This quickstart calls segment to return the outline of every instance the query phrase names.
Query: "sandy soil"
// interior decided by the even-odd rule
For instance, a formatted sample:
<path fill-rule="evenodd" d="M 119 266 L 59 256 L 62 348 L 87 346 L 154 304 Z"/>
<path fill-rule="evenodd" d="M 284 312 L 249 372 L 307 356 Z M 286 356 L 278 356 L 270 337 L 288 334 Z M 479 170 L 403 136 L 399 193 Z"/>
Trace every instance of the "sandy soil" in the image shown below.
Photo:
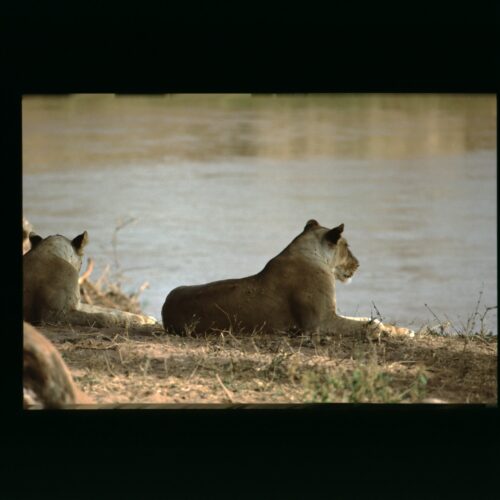
<path fill-rule="evenodd" d="M 135 403 L 294 403 L 317 402 L 398 402 L 497 403 L 497 343 L 495 337 L 476 335 L 467 337 L 435 335 L 428 332 L 418 334 L 412 339 L 389 339 L 376 343 L 360 340 L 330 336 L 315 342 L 310 336 L 294 335 L 273 336 L 261 334 L 245 335 L 222 332 L 201 338 L 183 337 L 165 333 L 162 329 L 152 327 L 146 332 L 52 325 L 38 327 L 58 348 L 69 367 L 78 386 L 100 404 Z"/>

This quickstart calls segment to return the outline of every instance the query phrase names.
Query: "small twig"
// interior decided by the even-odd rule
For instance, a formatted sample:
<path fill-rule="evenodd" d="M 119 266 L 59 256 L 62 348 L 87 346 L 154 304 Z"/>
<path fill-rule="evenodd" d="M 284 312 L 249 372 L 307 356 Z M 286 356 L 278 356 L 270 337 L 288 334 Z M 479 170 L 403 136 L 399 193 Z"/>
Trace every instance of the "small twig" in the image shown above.
<path fill-rule="evenodd" d="M 238 347 L 241 346 L 241 341 L 234 336 L 231 330 L 229 330 L 228 333 L 229 337 L 231 337 L 235 342 Z"/>
<path fill-rule="evenodd" d="M 143 376 L 147 377 L 146 376 L 150 366 L 150 358 L 146 358 L 146 360 L 143 367 L 141 365 L 142 372 L 143 370 Z"/>
<path fill-rule="evenodd" d="M 217 381 L 218 381 L 225 393 L 230 402 L 232 403 L 234 402 L 233 397 L 231 393 L 226 387 L 223 383 L 221 379 L 217 373 L 216 375 Z"/>
<path fill-rule="evenodd" d="M 483 343 L 483 347 L 484 347 L 489 350 L 493 352 L 495 352 L 498 350 L 488 345 L 488 342 L 483 339 L 478 339 Z"/>
<path fill-rule="evenodd" d="M 382 320 L 383 322 L 383 318 L 380 312 L 374 302 L 372 300 L 372 304 L 381 322 Z"/>
<path fill-rule="evenodd" d="M 256 353 L 259 354 L 260 354 L 260 350 L 257 346 L 254 339 L 252 338 L 251 337 L 251 341 Z"/>
<path fill-rule="evenodd" d="M 229 314 L 216 303 L 214 305 L 225 315 L 229 323 L 229 331 L 232 331 L 232 322 L 230 317 Z"/>
<path fill-rule="evenodd" d="M 451 326 L 457 335 L 459 334 L 458 330 L 455 327 L 453 323 L 445 313 L 445 318 L 446 318 L 448 322 Z"/>
<path fill-rule="evenodd" d="M 129 224 L 137 221 L 137 218 L 133 217 L 129 217 L 129 218 L 124 220 L 118 221 L 117 225 L 114 230 L 111 243 L 112 243 L 113 254 L 115 267 L 117 269 L 117 273 L 120 273 L 120 267 L 118 257 L 118 253 L 117 249 L 118 239 L 117 241 L 118 231 L 124 227 Z"/>
<path fill-rule="evenodd" d="M 195 367 L 194 369 L 189 376 L 187 380 L 188 383 L 192 378 L 201 364 L 201 360 Z"/>
<path fill-rule="evenodd" d="M 92 346 L 88 346 L 80 344 L 73 344 L 75 348 L 93 350 L 116 350 L 118 344 L 114 344 L 110 346 L 102 347 Z"/>
<path fill-rule="evenodd" d="M 112 300 L 105 294 L 98 290 L 98 288 L 93 284 L 89 281 L 85 281 L 85 287 L 88 287 L 99 299 L 105 306 L 115 309 L 121 309 L 119 305 L 117 304 Z M 88 302 L 91 303 L 92 305 L 92 302 Z"/>
<path fill-rule="evenodd" d="M 462 328 L 464 332 L 466 331 L 466 327 L 461 319 L 459 317 L 459 321 Z"/>
<path fill-rule="evenodd" d="M 289 342 L 287 341 L 289 340 L 284 339 L 284 342 L 289 349 L 292 354 L 295 354 L 295 352 L 293 348 Z"/>
<path fill-rule="evenodd" d="M 90 296 L 87 291 L 83 286 L 81 289 L 81 293 L 83 296 L 83 301 L 93 306 L 94 302 Z"/>
<path fill-rule="evenodd" d="M 111 367 L 111 366 L 107 357 L 107 355 L 104 351 L 104 358 L 109 372 L 114 376 L 115 374 Z"/>
<path fill-rule="evenodd" d="M 301 354 L 302 345 L 303 345 L 304 336 L 302 335 L 298 338 L 300 338 L 300 343 L 298 348 L 297 353 Z"/>
<path fill-rule="evenodd" d="M 485 311 L 481 317 L 480 319 L 481 327 L 481 333 L 485 334 L 484 333 L 484 321 L 487 314 L 490 310 L 498 309 L 497 308 L 497 306 L 488 306 L 490 307 L 485 307 Z"/>
<path fill-rule="evenodd" d="M 99 329 L 95 328 L 93 332 L 86 333 L 84 332 L 78 332 L 78 338 L 83 337 L 91 337 L 100 336 L 98 337 L 103 338 L 106 340 L 115 340 L 100 333 Z M 72 333 L 77 333 L 72 327 L 72 325 L 68 325 L 72 328 Z M 75 339 L 71 339 L 72 341 L 77 342 L 78 340 L 76 337 Z"/>
<path fill-rule="evenodd" d="M 467 324 L 466 334 L 473 333 L 476 322 L 476 319 L 478 315 L 479 307 L 481 299 L 483 293 L 483 289 L 482 288 L 479 292 L 478 299 L 474 312 L 468 319 Z"/>
<path fill-rule="evenodd" d="M 118 222 L 118 224 L 115 228 L 115 233 L 122 229 L 124 227 L 129 224 L 137 221 L 137 218 L 135 217 L 130 217 L 127 219 L 123 220 L 120 222 Z"/>
<path fill-rule="evenodd" d="M 137 290 L 137 291 L 131 294 L 130 297 L 132 299 L 138 299 L 139 295 L 146 289 L 150 286 L 148 281 L 145 281 Z"/>
<path fill-rule="evenodd" d="M 96 290 L 100 289 L 104 280 L 108 280 L 108 276 L 110 271 L 110 266 L 108 265 L 110 264 L 106 265 L 100 276 L 95 283 L 94 287 L 95 287 Z"/>
<path fill-rule="evenodd" d="M 440 320 L 431 308 L 425 303 L 424 304 L 424 305 L 432 314 L 437 321 L 441 324 L 442 322 L 442 320 Z"/>
<path fill-rule="evenodd" d="M 85 272 L 79 277 L 78 281 L 79 285 L 82 285 L 84 281 L 88 279 L 92 272 L 94 267 L 94 262 L 91 258 L 87 258 L 87 268 Z"/>

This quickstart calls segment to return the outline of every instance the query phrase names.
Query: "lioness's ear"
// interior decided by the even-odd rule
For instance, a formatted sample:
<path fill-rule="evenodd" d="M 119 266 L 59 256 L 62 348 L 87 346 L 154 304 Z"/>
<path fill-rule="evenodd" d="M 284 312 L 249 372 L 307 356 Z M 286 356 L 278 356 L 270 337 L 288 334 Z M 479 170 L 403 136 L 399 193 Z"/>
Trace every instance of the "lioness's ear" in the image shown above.
<path fill-rule="evenodd" d="M 314 227 L 320 226 L 319 225 L 319 224 L 316 220 L 312 219 L 305 224 L 304 231 L 306 231 Z"/>
<path fill-rule="evenodd" d="M 30 232 L 29 237 L 29 239 L 31 246 L 32 249 L 36 247 L 43 239 L 42 237 L 33 232 Z"/>
<path fill-rule="evenodd" d="M 325 234 L 325 238 L 331 243 L 336 244 L 340 238 L 342 233 L 344 229 L 344 224 L 340 224 L 340 225 L 332 229 Z"/>
<path fill-rule="evenodd" d="M 81 253 L 88 242 L 88 236 L 87 231 L 84 231 L 84 232 L 73 239 L 71 243 L 72 245 L 78 253 Z"/>

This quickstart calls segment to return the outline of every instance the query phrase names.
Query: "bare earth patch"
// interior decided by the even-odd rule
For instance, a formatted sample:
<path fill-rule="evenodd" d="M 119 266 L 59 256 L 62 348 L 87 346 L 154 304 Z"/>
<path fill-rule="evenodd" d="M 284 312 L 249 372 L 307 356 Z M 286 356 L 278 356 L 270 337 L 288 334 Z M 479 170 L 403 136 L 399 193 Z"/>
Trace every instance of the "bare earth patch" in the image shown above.
<path fill-rule="evenodd" d="M 316 341 L 309 336 L 297 335 L 270 336 L 258 333 L 252 335 L 223 332 L 196 338 L 167 334 L 159 327 L 151 327 L 149 331 L 140 333 L 118 329 L 103 329 L 54 325 L 44 325 L 38 329 L 56 345 L 80 388 L 99 404 L 146 403 L 162 404 L 239 403 L 374 402 L 396 402 L 497 403 L 497 342 L 495 337 L 482 335 L 460 336 L 443 336 L 427 333 L 418 334 L 413 338 L 386 339 L 379 343 L 332 336 Z"/>

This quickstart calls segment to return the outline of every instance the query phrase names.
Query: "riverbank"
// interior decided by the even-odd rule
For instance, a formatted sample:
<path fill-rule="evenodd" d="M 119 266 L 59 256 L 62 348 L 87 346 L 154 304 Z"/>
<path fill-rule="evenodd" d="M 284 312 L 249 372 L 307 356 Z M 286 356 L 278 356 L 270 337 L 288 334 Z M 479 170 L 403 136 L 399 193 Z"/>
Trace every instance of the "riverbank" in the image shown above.
<path fill-rule="evenodd" d="M 238 335 L 226 332 L 201 338 L 183 337 L 167 334 L 160 328 L 151 328 L 149 333 L 135 333 L 112 328 L 66 327 L 45 325 L 39 328 L 56 346 L 68 365 L 78 386 L 99 404 L 150 403 L 160 404 L 249 403 L 361 402 L 390 403 L 444 402 L 449 403 L 497 403 L 497 338 L 480 335 L 465 337 L 442 336 L 430 333 L 417 334 L 414 339 L 388 339 L 379 343 L 329 336 L 316 343 L 308 336 Z"/>
<path fill-rule="evenodd" d="M 467 326 L 467 335 L 446 335 L 449 324 L 420 328 L 414 338 L 385 338 L 379 342 L 334 335 L 323 336 L 319 340 L 304 334 L 269 335 L 257 332 L 251 335 L 225 331 L 200 337 L 180 336 L 166 333 L 160 325 L 142 327 L 138 330 L 51 325 L 38 326 L 38 330 L 51 340 L 61 354 L 79 388 L 100 405 L 143 404 L 216 404 L 239 403 L 243 404 L 327 402 L 340 403 L 497 403 L 497 337 L 481 333 L 473 334 L 480 301 Z M 125 294 L 118 284 L 109 282 L 103 275 L 94 283 L 88 279 L 93 270 L 91 261 L 80 279 L 82 301 L 141 314 L 139 296 L 143 288 L 132 294 Z M 478 318 L 478 328 L 483 331 L 484 314 Z"/>

